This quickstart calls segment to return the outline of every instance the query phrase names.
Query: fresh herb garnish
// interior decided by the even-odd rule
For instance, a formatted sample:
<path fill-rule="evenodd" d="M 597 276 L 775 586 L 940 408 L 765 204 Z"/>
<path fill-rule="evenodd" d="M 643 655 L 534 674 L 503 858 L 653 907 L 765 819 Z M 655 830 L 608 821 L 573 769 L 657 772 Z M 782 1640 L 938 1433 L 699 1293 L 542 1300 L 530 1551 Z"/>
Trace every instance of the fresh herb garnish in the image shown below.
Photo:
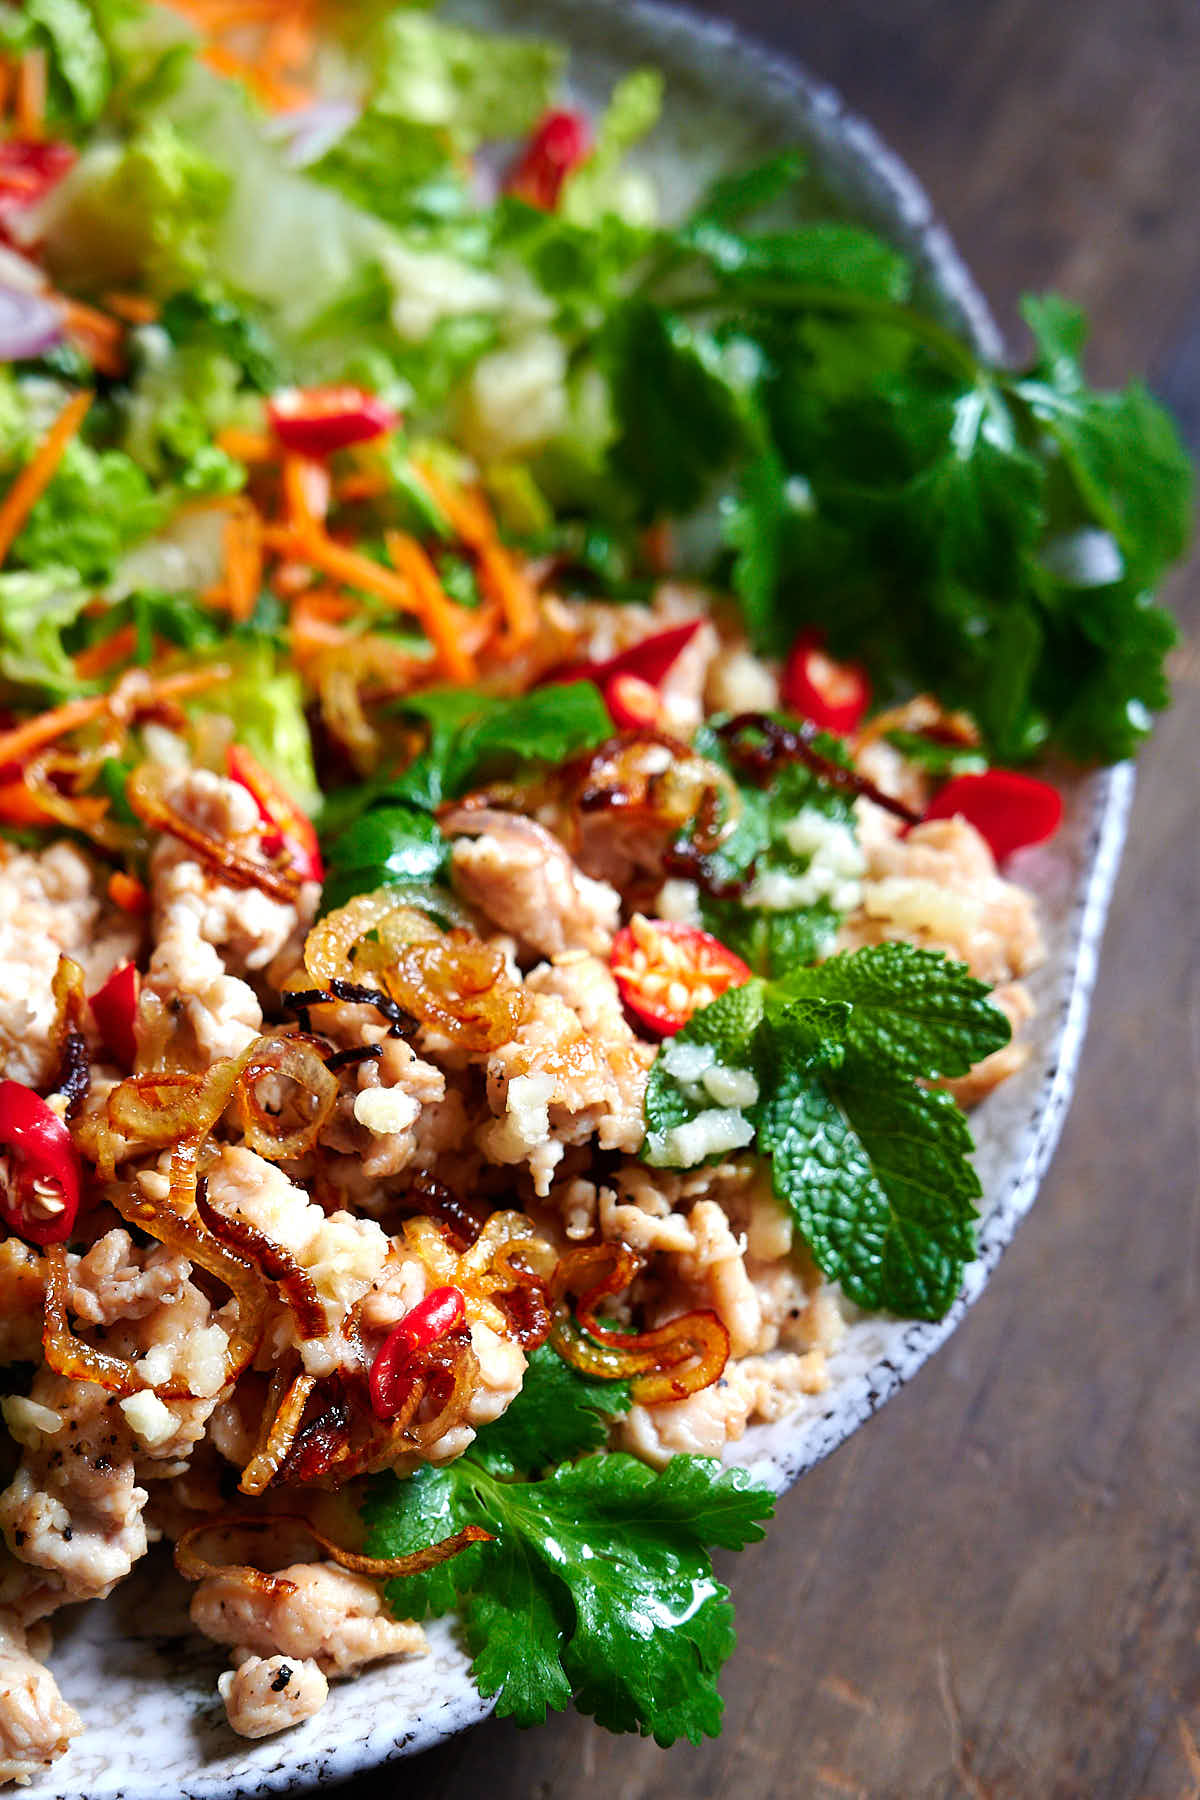
<path fill-rule="evenodd" d="M 427 745 L 402 774 L 384 777 L 327 800 L 324 832 L 329 838 L 324 906 L 334 908 L 356 894 L 384 885 L 434 882 L 443 874 L 450 850 L 437 825 L 435 809 L 485 780 L 523 775 L 598 744 L 612 731 L 611 721 L 597 689 L 588 682 L 544 686 L 510 700 L 468 689 L 439 689 L 406 698 L 401 711 L 426 723 Z"/>
<path fill-rule="evenodd" d="M 610 1730 L 637 1730 L 666 1746 L 683 1736 L 694 1742 L 719 1731 L 722 1708 L 715 1677 L 735 1644 L 728 1592 L 713 1576 L 708 1547 L 738 1548 L 760 1537 L 773 1500 L 740 1469 L 723 1471 L 714 1460 L 679 1455 L 659 1474 L 627 1454 L 599 1451 L 608 1416 L 629 1406 L 625 1384 L 585 1381 L 544 1347 L 532 1355 L 522 1391 L 503 1418 L 483 1429 L 466 1455 L 443 1468 L 427 1466 L 402 1481 L 389 1474 L 375 1481 L 363 1508 L 370 1554 L 400 1555 L 475 1523 L 493 1533 L 493 1543 L 479 1544 L 427 1574 L 389 1583 L 385 1593 L 395 1616 L 419 1618 L 454 1610 L 460 1614 L 481 1693 L 498 1695 L 497 1714 L 530 1726 L 572 1703 Z M 519 1479 L 517 1469 L 536 1469 L 563 1457 L 541 1480 Z"/>
<path fill-rule="evenodd" d="M 651 1072 L 645 1107 L 648 1161 L 664 1166 L 689 1167 L 716 1149 L 756 1143 L 771 1160 L 774 1185 L 824 1273 L 861 1305 L 930 1320 L 942 1317 L 959 1289 L 964 1266 L 974 1254 L 975 1200 L 982 1191 L 969 1159 L 972 1143 L 964 1115 L 948 1095 L 919 1084 L 962 1074 L 1009 1040 L 1009 1022 L 989 1001 L 987 988 L 945 956 L 898 942 L 842 954 L 771 983 L 756 981 L 728 992 L 696 1015 L 660 1054 Z"/>

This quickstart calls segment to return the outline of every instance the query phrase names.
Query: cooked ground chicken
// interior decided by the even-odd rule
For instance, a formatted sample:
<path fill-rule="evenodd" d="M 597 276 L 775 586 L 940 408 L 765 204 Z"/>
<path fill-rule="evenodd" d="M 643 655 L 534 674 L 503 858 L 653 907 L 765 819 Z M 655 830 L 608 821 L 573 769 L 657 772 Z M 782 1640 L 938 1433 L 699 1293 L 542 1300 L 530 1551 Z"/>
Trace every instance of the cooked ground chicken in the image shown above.
<path fill-rule="evenodd" d="M 71 1740 L 83 1730 L 83 1722 L 76 1711 L 63 1700 L 44 1660 L 49 1651 L 49 1631 L 43 1624 L 28 1634 L 12 1615 L 0 1607 L 0 1781 L 27 1784 L 46 1772 L 51 1763 L 66 1751 Z"/>
<path fill-rule="evenodd" d="M 64 1751 L 81 1724 L 42 1665 L 44 1618 L 66 1602 L 105 1597 L 157 1538 L 175 1539 L 242 1504 L 273 1519 L 266 1564 L 283 1579 L 268 1591 L 220 1546 L 191 1600 L 192 1623 L 231 1653 L 218 1687 L 233 1731 L 257 1739 L 309 1719 L 326 1701 L 329 1681 L 383 1658 L 426 1651 L 419 1626 L 390 1617 L 379 1583 L 312 1556 L 307 1527 L 349 1465 L 408 1472 L 459 1457 L 520 1393 L 529 1362 L 522 1344 L 520 1278 L 579 1247 L 618 1245 L 637 1274 L 611 1304 L 614 1320 L 652 1329 L 696 1308 L 716 1315 L 729 1339 L 721 1376 L 680 1401 L 636 1405 L 612 1423 L 611 1442 L 659 1466 L 679 1451 L 712 1455 L 824 1388 L 845 1324 L 841 1299 L 802 1246 L 762 1159 L 744 1148 L 679 1172 L 643 1163 L 645 1090 L 659 1046 L 626 1008 L 609 960 L 615 930 L 639 910 L 691 924 L 701 920 L 700 872 L 664 873 L 662 855 L 678 834 L 680 745 L 652 737 L 638 750 L 637 805 L 623 806 L 620 743 L 601 752 L 594 776 L 604 804 L 572 810 L 550 781 L 529 818 L 489 791 L 443 812 L 459 928 L 468 973 L 459 1004 L 505 1026 L 455 1035 L 445 1015 L 412 1017 L 389 991 L 382 925 L 336 993 L 309 974 L 317 883 L 275 898 L 172 835 L 158 837 L 149 856 L 149 919 L 116 911 L 89 856 L 67 844 L 37 854 L 0 850 L 0 1075 L 44 1089 L 55 1061 L 51 984 L 61 951 L 82 962 L 90 993 L 118 963 L 135 957 L 144 972 L 136 1018 L 137 1092 L 147 1116 L 174 1119 L 169 1131 L 109 1122 L 125 1072 L 94 1058 L 74 1129 L 99 1166 L 66 1255 L 66 1311 L 77 1354 L 106 1353 L 111 1386 L 54 1371 L 42 1353 L 48 1262 L 16 1235 L 0 1242 L 0 1361 L 35 1372 L 1 1402 L 15 1453 L 0 1500 L 0 1775 L 27 1780 Z M 899 939 L 949 950 L 989 983 L 1016 1030 L 1031 1011 L 1022 980 L 1042 951 L 1030 896 L 998 874 L 985 842 L 961 819 L 899 831 L 896 821 L 865 800 L 834 848 L 843 946 Z M 778 702 L 777 672 L 704 618 L 662 685 L 662 726 L 687 739 L 708 708 L 766 709 Z M 280 854 L 247 787 L 184 762 L 185 741 L 160 744 L 168 804 L 252 867 Z M 664 585 L 651 608 L 546 600 L 547 655 L 605 658 L 697 613 L 696 594 Z M 391 1412 L 367 1379 L 391 1333 L 446 1285 L 458 1289 L 464 1311 L 428 1361 L 400 1336 Z M 1021 1065 L 1017 1040 L 949 1086 L 972 1102 Z M 885 743 L 860 752 L 880 784 L 913 796 L 924 781 Z M 284 1073 L 280 1030 L 297 1031 L 328 1072 L 313 1090 Z M 174 1225 L 164 1244 L 117 1220 L 108 1198 L 127 1216 Z M 262 1036 L 265 1061 L 235 1085 L 231 1062 Z M 187 1123 L 208 1093 L 215 1103 L 189 1163 Z M 255 1284 L 261 1330 L 239 1338 L 247 1279 Z"/>

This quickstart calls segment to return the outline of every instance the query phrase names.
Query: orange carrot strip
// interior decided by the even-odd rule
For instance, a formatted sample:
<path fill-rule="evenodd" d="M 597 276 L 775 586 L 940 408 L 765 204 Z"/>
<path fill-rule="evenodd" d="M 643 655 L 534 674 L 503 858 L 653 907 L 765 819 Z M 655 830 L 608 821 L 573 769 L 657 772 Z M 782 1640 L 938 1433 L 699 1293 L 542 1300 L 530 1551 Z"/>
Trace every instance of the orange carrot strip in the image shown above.
<path fill-rule="evenodd" d="M 52 815 L 47 812 L 36 796 L 19 777 L 0 781 L 0 823 L 14 827 L 26 827 L 39 826 L 52 822 Z"/>
<path fill-rule="evenodd" d="M 265 546 L 310 564 L 340 583 L 386 600 L 400 610 L 414 611 L 413 596 L 409 583 L 392 570 L 364 555 L 341 545 L 321 531 L 298 531 L 293 528 L 268 526 L 263 533 Z"/>
<path fill-rule="evenodd" d="M 285 509 L 290 526 L 300 533 L 322 532 L 329 499 L 329 476 L 323 465 L 313 459 L 297 454 L 286 454 L 283 463 L 283 489 Z"/>
<path fill-rule="evenodd" d="M 40 140 L 44 134 L 47 70 L 45 51 L 35 49 L 24 54 L 18 62 L 15 105 L 15 115 L 18 133 L 21 137 L 32 140 Z"/>
<path fill-rule="evenodd" d="M 381 472 L 363 470 L 350 472 L 340 478 L 336 485 L 337 496 L 340 502 L 351 502 L 376 498 L 386 493 L 390 485 L 386 476 Z"/>
<path fill-rule="evenodd" d="M 108 697 L 102 695 L 78 699 L 36 716 L 0 733 L 0 769 L 23 762 L 30 754 L 63 735 L 77 729 L 103 715 L 108 705 Z"/>
<path fill-rule="evenodd" d="M 417 469 L 435 501 L 461 539 L 478 559 L 480 580 L 485 592 L 499 601 L 506 627 L 501 649 L 511 655 L 533 639 L 536 634 L 538 619 L 536 596 L 531 583 L 499 539 L 495 525 L 480 497 L 454 488 L 432 467 L 422 462 Z"/>
<path fill-rule="evenodd" d="M 108 895 L 120 909 L 135 917 L 145 916 L 150 911 L 150 896 L 144 884 L 137 878 L 122 870 L 116 870 L 110 875 L 107 887 Z"/>
<path fill-rule="evenodd" d="M 270 462 L 278 459 L 279 447 L 273 438 L 265 433 L 255 433 L 236 427 L 226 427 L 217 433 L 215 441 L 219 449 L 240 461 L 248 463 Z"/>
<path fill-rule="evenodd" d="M 105 294 L 103 298 L 105 307 L 119 318 L 132 325 L 145 325 L 157 320 L 160 310 L 156 302 L 140 294 L 122 291 L 114 291 Z"/>
<path fill-rule="evenodd" d="M 73 660 L 76 673 L 81 680 L 92 680 L 104 674 L 132 656 L 136 650 L 137 634 L 135 626 L 129 623 L 76 655 Z"/>
<path fill-rule="evenodd" d="M 0 505 L 0 565 L 4 561 L 30 512 L 52 479 L 69 444 L 78 431 L 93 398 L 89 391 L 79 391 L 67 402 L 30 461 L 18 475 Z"/>
<path fill-rule="evenodd" d="M 414 538 L 398 531 L 389 531 L 386 535 L 387 550 L 398 572 L 407 578 L 413 591 L 412 606 L 437 653 L 450 680 L 461 685 L 469 685 L 476 677 L 475 664 L 462 642 L 462 609 L 452 603 L 445 593 L 436 569 L 425 550 Z"/>
<path fill-rule="evenodd" d="M 261 518 L 249 501 L 242 499 L 231 505 L 224 533 L 224 545 L 226 561 L 225 598 L 230 613 L 235 621 L 243 622 L 252 616 L 262 586 L 263 564 Z"/>

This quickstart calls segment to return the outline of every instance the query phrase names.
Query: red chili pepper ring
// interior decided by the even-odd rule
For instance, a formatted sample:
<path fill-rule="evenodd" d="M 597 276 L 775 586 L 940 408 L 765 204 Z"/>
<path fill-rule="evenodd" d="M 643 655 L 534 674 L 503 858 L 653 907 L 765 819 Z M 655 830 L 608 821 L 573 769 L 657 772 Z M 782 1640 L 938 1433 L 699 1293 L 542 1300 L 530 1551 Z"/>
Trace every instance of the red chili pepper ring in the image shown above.
<path fill-rule="evenodd" d="M 67 1240 L 78 1212 L 81 1190 L 79 1161 L 67 1125 L 34 1090 L 12 1080 L 0 1081 L 0 1215 L 11 1233 L 40 1246 Z"/>
<path fill-rule="evenodd" d="M 386 1421 L 398 1412 L 405 1393 L 404 1373 L 406 1365 L 415 1353 L 427 1348 L 464 1324 L 466 1315 L 462 1293 L 454 1286 L 443 1286 L 430 1291 L 388 1334 L 371 1367 L 369 1381 L 372 1408 L 378 1418 Z"/>

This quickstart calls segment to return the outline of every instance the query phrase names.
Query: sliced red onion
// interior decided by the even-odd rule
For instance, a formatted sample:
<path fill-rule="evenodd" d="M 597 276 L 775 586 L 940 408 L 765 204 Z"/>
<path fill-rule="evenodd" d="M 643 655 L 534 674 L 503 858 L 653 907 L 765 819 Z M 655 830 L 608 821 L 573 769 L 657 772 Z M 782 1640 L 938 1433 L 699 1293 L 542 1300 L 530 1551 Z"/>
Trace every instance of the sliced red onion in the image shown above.
<path fill-rule="evenodd" d="M 36 357 L 60 341 L 64 335 L 61 317 L 55 305 L 43 296 L 5 286 L 0 288 L 0 361 L 9 362 Z"/>
<path fill-rule="evenodd" d="M 278 115 L 271 123 L 271 132 L 282 144 L 285 162 L 292 168 L 303 168 L 319 160 L 345 133 L 359 116 L 360 108 L 354 101 L 347 99 L 327 99 L 303 108 Z"/>

